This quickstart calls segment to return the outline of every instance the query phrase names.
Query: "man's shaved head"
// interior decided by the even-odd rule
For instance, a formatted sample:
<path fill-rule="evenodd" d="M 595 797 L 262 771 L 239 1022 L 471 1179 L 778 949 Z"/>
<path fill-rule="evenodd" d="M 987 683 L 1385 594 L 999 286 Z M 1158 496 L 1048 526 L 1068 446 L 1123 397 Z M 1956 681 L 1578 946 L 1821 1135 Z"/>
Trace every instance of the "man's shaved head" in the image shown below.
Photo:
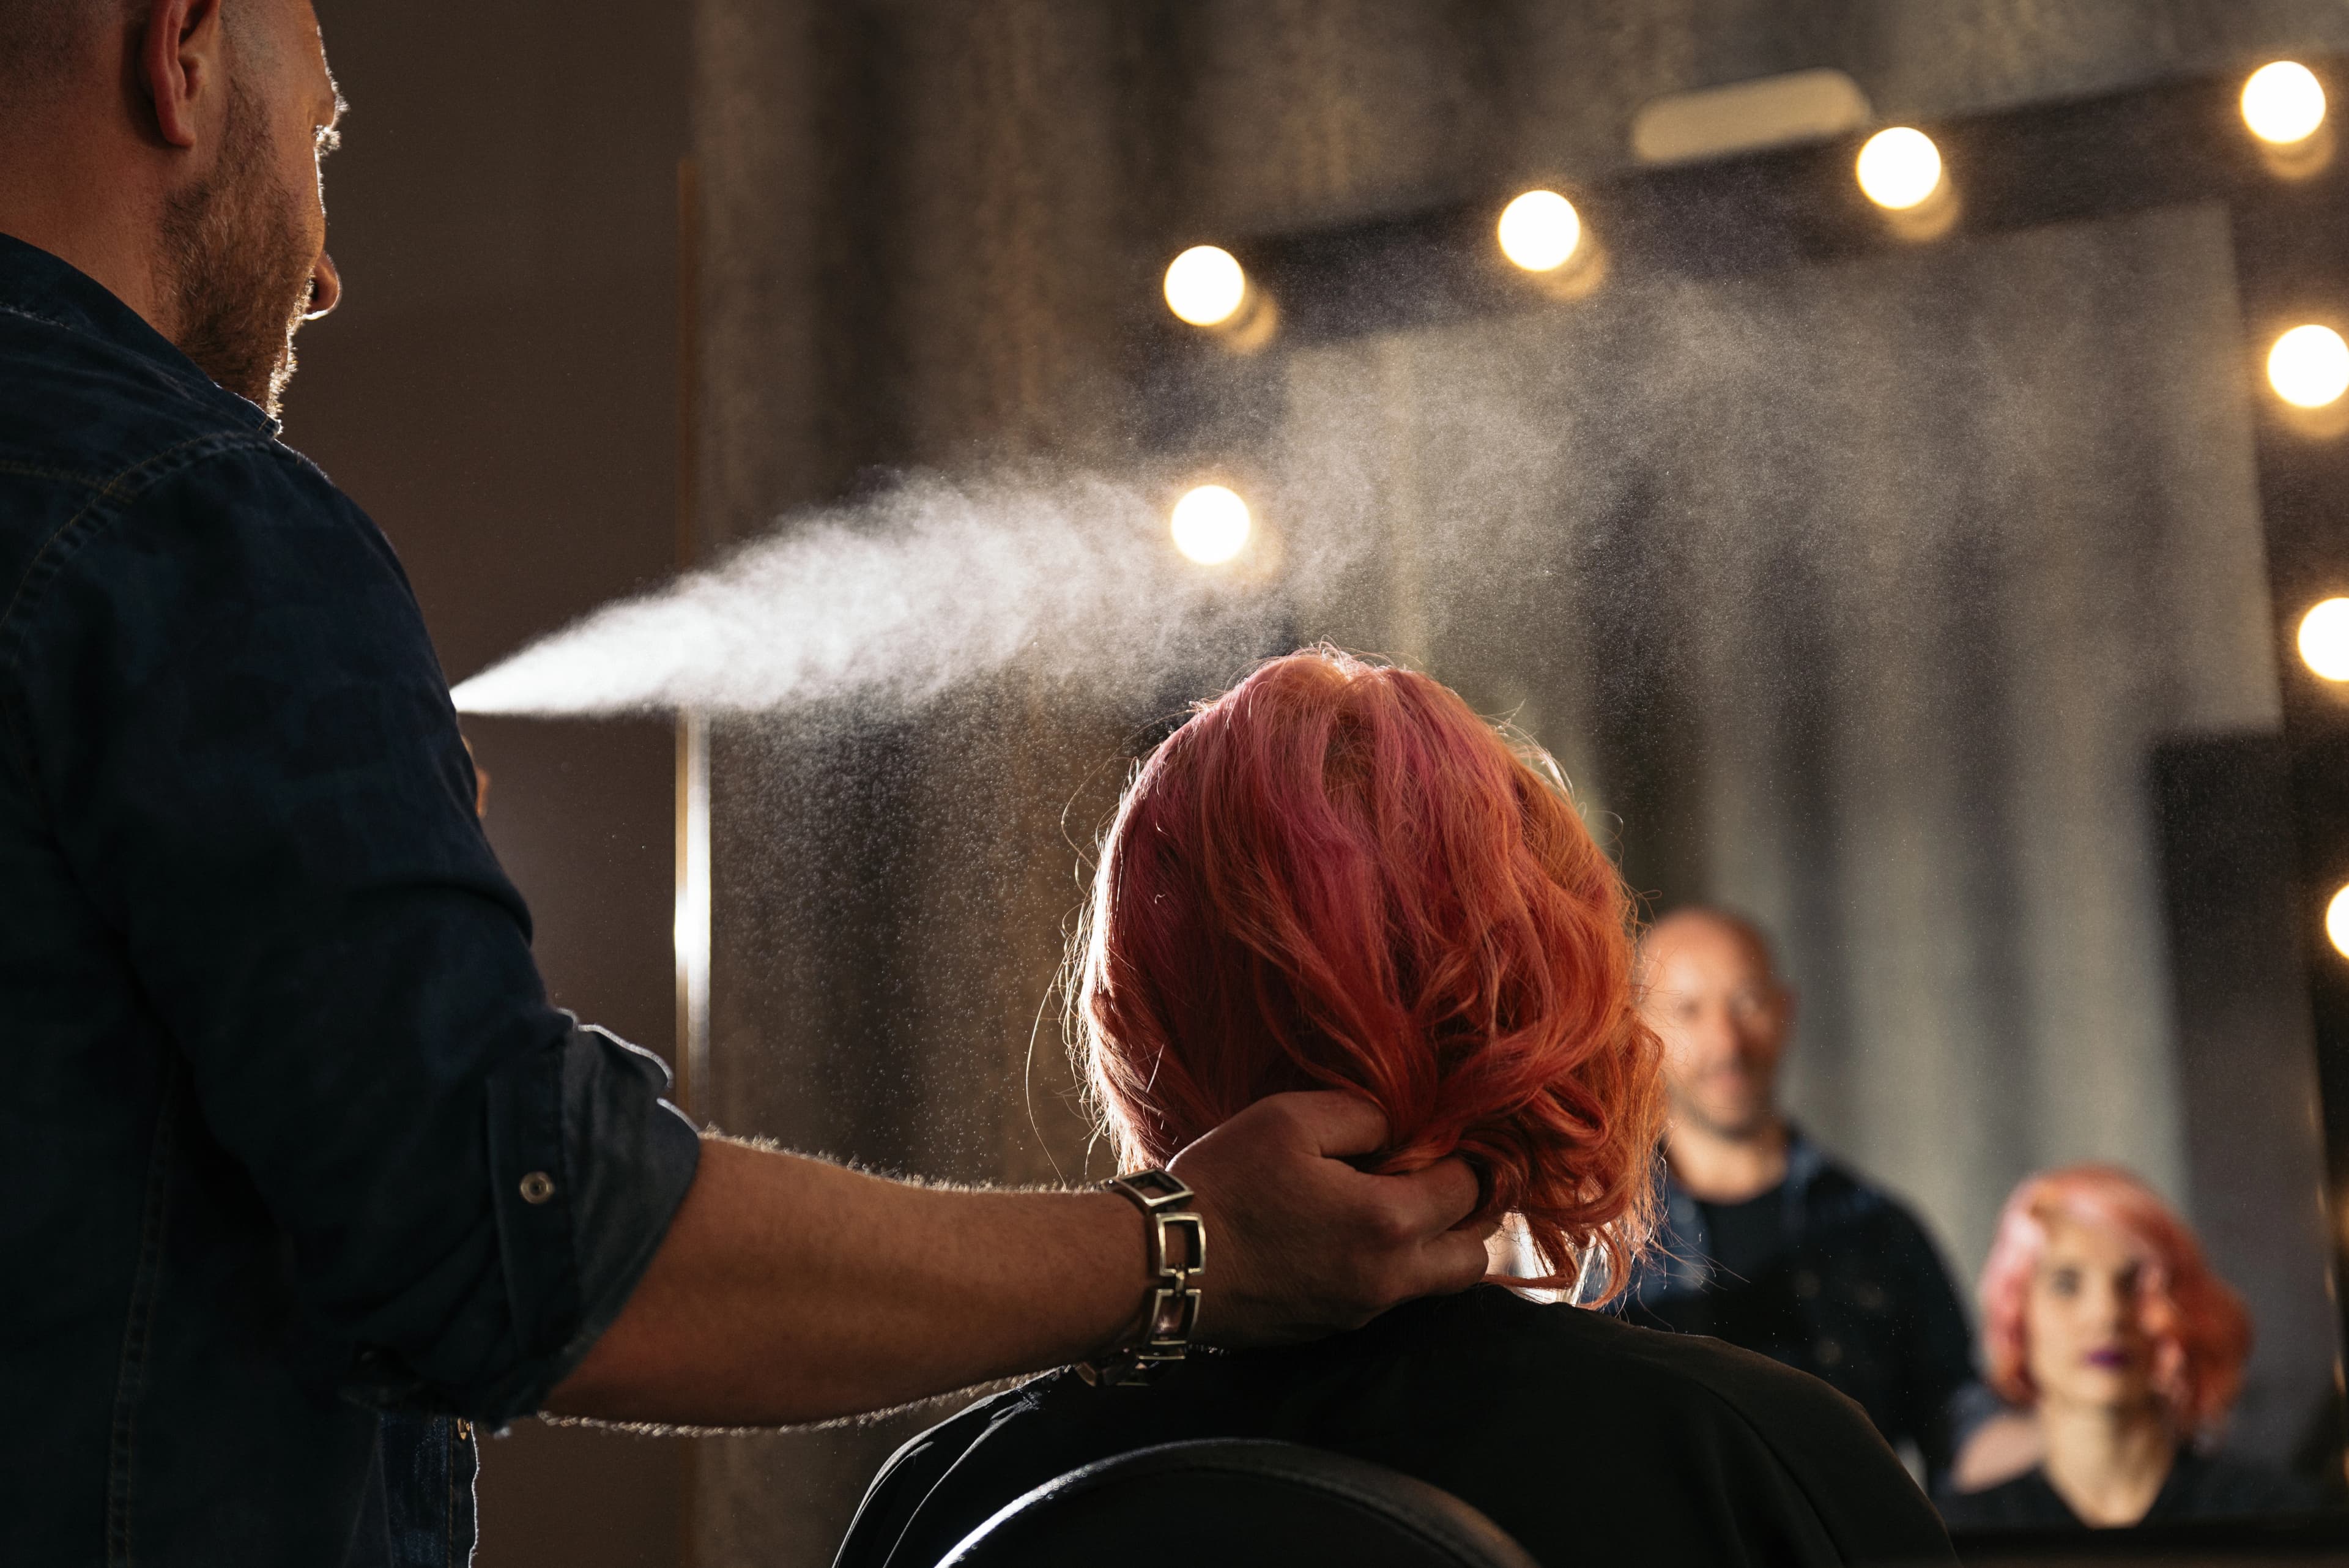
<path fill-rule="evenodd" d="M 292 332 L 306 314 L 332 307 L 340 284 L 326 255 L 318 160 L 335 142 L 340 99 L 326 63 L 310 0 L 0 0 L 0 230 L 77 265 L 140 313 L 221 385 L 276 413 L 279 392 L 293 368 Z"/>
<path fill-rule="evenodd" d="M 9 47 L 5 58 L 9 77 L 37 70 L 43 66 L 56 63 L 57 51 L 68 48 L 79 32 L 99 19 L 120 15 L 123 0 L 0 0 L 0 37 Z"/>
<path fill-rule="evenodd" d="M 0 121 L 46 98 L 95 32 L 123 16 L 126 0 L 0 0 Z"/>
<path fill-rule="evenodd" d="M 1765 932 L 1754 921 L 1733 910 L 1710 905 L 1688 905 L 1678 908 L 1653 923 L 1643 936 L 1640 945 L 1642 961 L 1671 945 L 1679 937 L 1693 931 L 1707 930 L 1722 933 L 1744 944 L 1764 973 L 1775 978 L 1775 946 Z"/>

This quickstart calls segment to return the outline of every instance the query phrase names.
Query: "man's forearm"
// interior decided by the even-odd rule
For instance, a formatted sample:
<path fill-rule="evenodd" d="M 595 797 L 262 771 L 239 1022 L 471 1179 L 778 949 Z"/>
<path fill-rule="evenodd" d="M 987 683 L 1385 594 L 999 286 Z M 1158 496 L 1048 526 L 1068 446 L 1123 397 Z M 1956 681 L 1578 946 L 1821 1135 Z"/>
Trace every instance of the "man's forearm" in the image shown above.
<path fill-rule="evenodd" d="M 788 1424 L 861 1413 L 1111 1351 L 1141 1330 L 1148 1282 L 1143 1220 L 1124 1199 L 1108 1194 L 968 1192 L 918 1188 L 719 1139 L 704 1139 L 699 1170 L 653 1262 L 617 1320 L 549 1400 L 560 1414 L 687 1424 Z M 1387 1122 L 1366 1100 L 1320 1090 L 1277 1095 L 1253 1104 L 1177 1154 L 1168 1168 L 1192 1188 L 1209 1238 L 1199 1334 L 1219 1345 L 1279 1344 L 1355 1326 L 1396 1303 L 1433 1291 L 1458 1290 L 1484 1276 L 1490 1223 L 1464 1225 L 1481 1195 L 1476 1178 L 1457 1157 L 1409 1174 L 1368 1175 L 1351 1162 L 1385 1146 Z"/>
<path fill-rule="evenodd" d="M 1146 1276 L 1143 1227 L 1133 1206 L 1112 1194 L 968 1192 L 906 1186 L 813 1160 L 709 1137 L 696 1179 L 656 1257 L 617 1320 L 549 1400 L 558 1414 L 714 1426 L 802 1423 L 882 1408 L 971 1384 L 1084 1358 L 1112 1347 L 1140 1324 Z"/>

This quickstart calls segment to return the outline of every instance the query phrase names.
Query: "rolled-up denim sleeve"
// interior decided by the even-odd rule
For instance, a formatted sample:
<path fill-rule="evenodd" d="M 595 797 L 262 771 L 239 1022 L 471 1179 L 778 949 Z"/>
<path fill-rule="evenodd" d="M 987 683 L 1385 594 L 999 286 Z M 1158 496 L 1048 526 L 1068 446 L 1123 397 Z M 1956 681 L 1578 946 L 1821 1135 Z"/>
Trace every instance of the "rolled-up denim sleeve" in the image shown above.
<path fill-rule="evenodd" d="M 101 503 L 50 544 L 13 611 L 21 657 L 6 674 L 16 748 L 82 890 L 122 943 L 141 999 L 181 1054 L 217 1154 L 240 1167 L 286 1241 L 304 1360 L 351 1397 L 497 1420 L 534 1410 L 622 1309 L 694 1178 L 699 1147 L 657 1059 L 550 1005 L 529 950 L 529 917 L 472 816 L 472 774 L 443 680 L 403 574 L 375 527 L 314 468 L 272 443 L 194 451 Z"/>
<path fill-rule="evenodd" d="M 671 1076 L 661 1059 L 595 1026 L 573 1023 L 559 1046 L 503 1065 L 485 1084 L 486 1196 L 494 1217 L 502 1286 L 471 1292 L 436 1342 L 404 1355 L 395 1347 L 362 1350 L 344 1384 L 347 1393 L 385 1407 L 449 1408 L 495 1423 L 535 1411 L 618 1314 L 659 1244 L 698 1164 L 698 1136 L 666 1096 Z"/>
<path fill-rule="evenodd" d="M 500 1416 L 536 1409 L 555 1381 L 575 1366 L 623 1307 L 627 1292 L 647 1266 L 698 1166 L 698 1137 L 666 1097 L 670 1075 L 660 1059 L 593 1025 L 574 1025 L 559 1049 L 511 1065 L 489 1080 L 487 1112 L 491 1189 L 500 1211 L 498 1226 L 517 1337 L 527 1351 L 503 1386 L 492 1386 L 486 1409 Z M 381 1391 L 387 1402 L 401 1392 L 396 1385 Z"/>

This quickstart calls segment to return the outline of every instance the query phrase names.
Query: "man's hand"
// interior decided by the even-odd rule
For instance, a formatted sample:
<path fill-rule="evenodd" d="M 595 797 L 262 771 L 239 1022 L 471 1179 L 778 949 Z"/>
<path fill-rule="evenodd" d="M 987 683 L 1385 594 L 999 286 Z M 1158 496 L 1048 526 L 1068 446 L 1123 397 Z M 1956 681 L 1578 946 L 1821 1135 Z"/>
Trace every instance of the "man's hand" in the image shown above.
<path fill-rule="evenodd" d="M 1464 1289 L 1485 1276 L 1485 1241 L 1496 1223 L 1457 1230 L 1478 1202 L 1478 1180 L 1457 1158 L 1406 1176 L 1366 1175 L 1344 1160 L 1381 1147 L 1390 1133 L 1383 1116 L 1365 1100 L 1339 1091 L 1283 1094 L 1259 1101 L 1181 1151 L 1169 1168 L 1195 1192 L 1208 1235 L 1208 1268 L 1202 1279 L 1201 1334 L 1212 1343 L 1237 1345 L 1291 1342 L 1355 1327 L 1405 1299 Z"/>

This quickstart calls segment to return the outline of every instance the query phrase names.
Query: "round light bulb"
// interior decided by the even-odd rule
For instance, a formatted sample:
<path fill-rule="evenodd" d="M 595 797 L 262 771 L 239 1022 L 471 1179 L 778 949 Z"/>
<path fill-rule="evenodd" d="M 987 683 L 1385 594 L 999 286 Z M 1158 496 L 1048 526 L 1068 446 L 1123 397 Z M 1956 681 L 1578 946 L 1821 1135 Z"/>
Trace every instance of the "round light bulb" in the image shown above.
<path fill-rule="evenodd" d="M 1571 256 L 1579 244 L 1581 227 L 1577 211 L 1565 197 L 1547 190 L 1536 190 L 1520 194 L 1504 209 L 1497 225 L 1498 243 L 1505 255 L 1515 265 L 1530 272 L 1554 271 Z"/>
<path fill-rule="evenodd" d="M 2257 138 L 2272 144 L 2286 145 L 2304 140 L 2322 125 L 2327 109 L 2324 90 L 2314 76 L 2306 67 L 2292 61 L 2278 61 L 2259 68 L 2246 82 L 2240 101 L 2246 124 Z"/>
<path fill-rule="evenodd" d="M 2317 604 L 2304 615 L 2298 631 L 2298 649 L 2304 661 L 2314 673 L 2328 680 L 2349 681 L 2349 597 L 2333 597 Z"/>
<path fill-rule="evenodd" d="M 1246 276 L 1239 264 L 1228 252 L 1213 245 L 1197 245 L 1183 252 L 1168 265 L 1164 281 L 1164 298 L 1174 314 L 1188 324 L 1210 327 L 1229 319 L 1239 308 L 1246 293 Z"/>
<path fill-rule="evenodd" d="M 1876 133 L 1862 148 L 1856 163 L 1857 178 L 1865 194 L 1879 206 L 1897 211 L 1916 207 L 1930 197 L 1941 181 L 1941 160 L 1934 142 L 1921 131 L 1899 126 Z"/>
<path fill-rule="evenodd" d="M 1220 484 L 1206 484 L 1189 491 L 1175 504 L 1171 515 L 1171 531 L 1177 549 L 1187 558 L 1202 565 L 1221 565 L 1237 556 L 1249 539 L 1252 523 L 1248 506 L 1237 493 Z"/>
<path fill-rule="evenodd" d="M 2326 912 L 2325 926 L 2328 938 L 2337 951 L 2349 959 L 2349 885 L 2337 890 L 2329 904 Z"/>
<path fill-rule="evenodd" d="M 2313 324 L 2297 327 L 2282 334 L 2272 347 L 2267 361 L 2268 376 L 2276 393 L 2288 402 L 2302 408 L 2321 408 L 2334 401 L 2349 389 L 2349 347 L 2338 333 L 2326 327 Z"/>

